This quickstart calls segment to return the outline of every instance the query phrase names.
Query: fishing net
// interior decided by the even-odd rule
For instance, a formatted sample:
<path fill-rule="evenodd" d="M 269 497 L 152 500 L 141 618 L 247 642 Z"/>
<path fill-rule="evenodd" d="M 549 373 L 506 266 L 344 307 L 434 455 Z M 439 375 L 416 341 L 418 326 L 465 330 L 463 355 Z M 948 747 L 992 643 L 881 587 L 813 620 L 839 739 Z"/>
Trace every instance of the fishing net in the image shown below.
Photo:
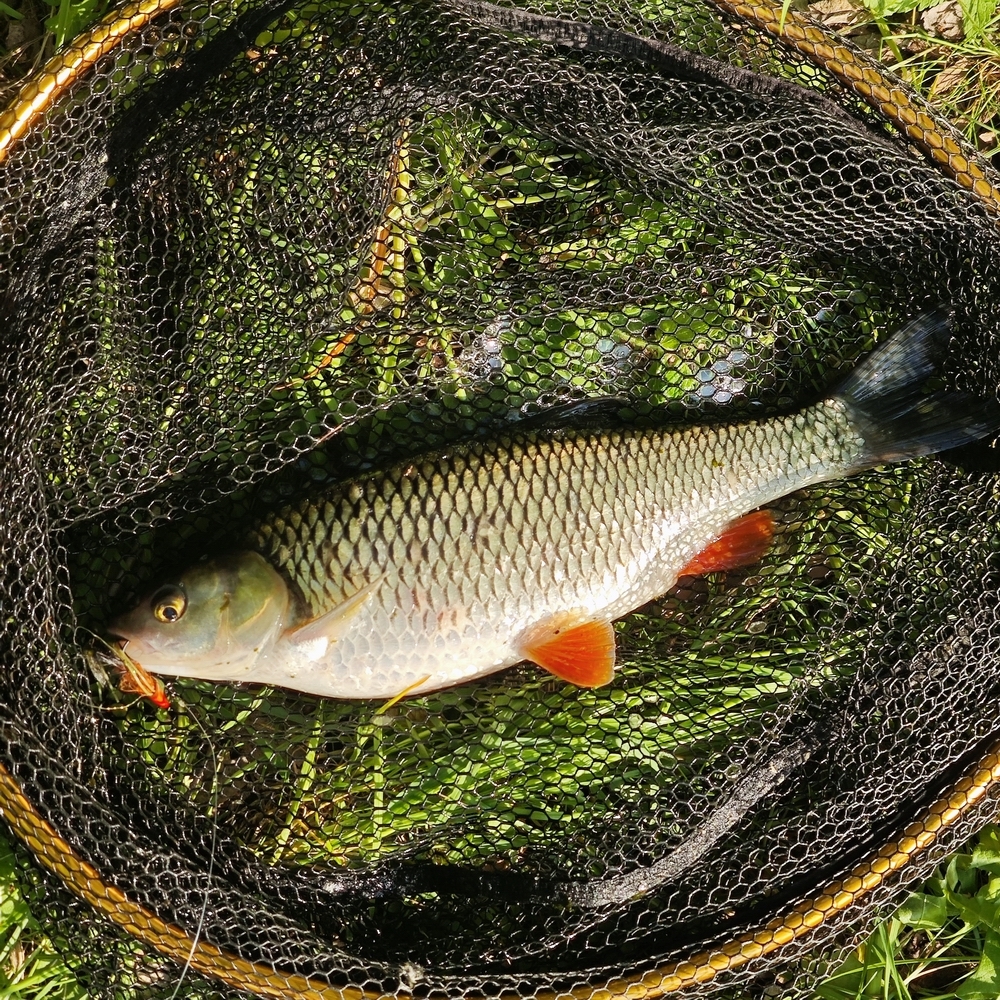
<path fill-rule="evenodd" d="M 995 810 L 1000 568 L 996 456 L 989 443 L 811 488 L 776 503 L 777 539 L 759 565 L 690 580 L 618 623 L 619 669 L 611 686 L 581 691 L 529 666 L 393 703 L 320 699 L 277 688 L 174 680 L 167 711 L 122 694 L 87 649 L 165 569 L 231 545 L 265 512 L 366 471 L 510 428 L 590 421 L 607 428 L 740 420 L 792 410 L 818 398 L 895 327 L 935 305 L 955 310 L 943 382 L 982 396 L 996 395 L 1000 257 L 993 172 L 902 85 L 793 11 L 687 0 L 539 0 L 534 13 L 465 0 L 144 0 L 113 15 L 39 75 L 0 122 L 0 552 L 0 800 L 22 849 L 23 881 L 36 911 L 92 996 L 151 997 L 181 996 L 440 997 L 650 997 L 725 989 L 792 994 L 829 954 Z"/>

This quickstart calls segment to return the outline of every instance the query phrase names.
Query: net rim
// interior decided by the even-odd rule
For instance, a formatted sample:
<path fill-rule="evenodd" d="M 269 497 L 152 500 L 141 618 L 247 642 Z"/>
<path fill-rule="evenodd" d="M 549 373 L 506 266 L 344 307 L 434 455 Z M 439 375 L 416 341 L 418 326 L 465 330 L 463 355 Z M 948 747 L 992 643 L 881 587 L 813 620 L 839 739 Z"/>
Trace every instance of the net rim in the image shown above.
<path fill-rule="evenodd" d="M 944 833 L 1000 786 L 1000 740 L 993 742 L 969 771 L 951 784 L 919 817 L 850 872 L 758 929 L 746 933 L 721 946 L 643 972 L 598 983 L 588 983 L 562 990 L 535 990 L 530 995 L 536 1000 L 591 1000 L 597 996 L 619 1000 L 653 1000 L 710 981 L 778 951 L 823 928 L 932 847 Z M 79 856 L 39 812 L 8 769 L 0 763 L 0 806 L 9 825 L 42 865 L 57 875 L 68 889 L 132 935 L 170 959 L 184 962 L 234 988 L 272 997 L 293 995 L 321 1000 L 378 1000 L 385 993 L 361 987 L 338 987 L 305 975 L 288 973 L 270 965 L 241 958 L 168 923 L 105 880 L 99 871 Z M 521 995 L 504 989 L 493 995 L 490 1000 L 512 1000 Z M 399 990 L 393 995 L 402 1000 L 414 1000 L 416 994 Z"/>
<path fill-rule="evenodd" d="M 1000 787 L 1000 739 L 911 822 L 854 869 L 758 929 L 741 935 L 723 945 L 631 976 L 559 990 L 535 991 L 535 1000 L 586 1000 L 598 996 L 620 1000 L 652 1000 L 708 981 L 772 954 L 818 931 L 924 854 L 940 837 Z M 7 768 L 0 763 L 0 800 L 6 821 L 40 864 L 54 872 L 70 890 L 131 934 L 178 962 L 189 957 L 194 968 L 235 988 L 275 997 L 293 994 L 325 1000 L 374 1000 L 384 994 L 357 987 L 342 988 L 228 954 L 207 942 L 201 942 L 134 903 L 75 852 L 41 814 Z M 780 0 L 710 0 L 714 7 L 771 35 L 818 64 L 895 125 L 943 172 L 965 189 L 989 212 L 1000 214 L 1000 189 L 989 177 L 993 169 L 982 166 L 873 64 L 866 65 L 854 53 L 795 11 L 783 11 Z M 137 0 L 106 16 L 48 62 L 23 87 L 0 119 L 0 165 L 89 71 L 156 18 L 183 5 L 185 0 Z M 518 994 L 505 992 L 495 995 L 509 1000 Z M 413 997 L 401 990 L 396 997 Z"/>
<path fill-rule="evenodd" d="M 138 0 L 108 15 L 90 29 L 79 36 L 63 51 L 57 54 L 23 86 L 9 107 L 0 117 L 0 166 L 15 148 L 72 87 L 103 58 L 110 54 L 130 36 L 140 30 L 155 18 L 182 4 L 184 0 Z"/>

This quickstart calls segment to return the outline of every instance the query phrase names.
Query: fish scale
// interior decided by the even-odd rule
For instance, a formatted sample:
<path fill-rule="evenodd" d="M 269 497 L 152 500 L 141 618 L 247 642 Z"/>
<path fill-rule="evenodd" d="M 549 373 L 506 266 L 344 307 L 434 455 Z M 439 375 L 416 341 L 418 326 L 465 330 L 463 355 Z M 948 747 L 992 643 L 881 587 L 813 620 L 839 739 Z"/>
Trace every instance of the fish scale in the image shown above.
<path fill-rule="evenodd" d="M 364 674 L 370 696 L 391 696 L 418 682 L 427 689 L 470 678 L 524 658 L 514 642 L 529 626 L 561 610 L 582 610 L 590 617 L 610 620 L 668 590 L 687 561 L 737 516 L 802 486 L 827 478 L 856 463 L 864 445 L 841 406 L 827 402 L 795 415 L 764 422 L 666 432 L 625 432 L 585 435 L 531 433 L 452 449 L 444 455 L 407 464 L 283 509 L 258 524 L 248 543 L 287 576 L 303 599 L 305 617 L 317 620 L 369 585 L 377 586 L 323 668 L 327 674 Z"/>
<path fill-rule="evenodd" d="M 249 534 L 246 549 L 195 564 L 111 626 L 130 656 L 152 671 L 225 680 L 269 682 L 321 695 L 380 698 L 456 684 L 527 659 L 576 684 L 595 686 L 611 680 L 616 653 L 612 621 L 667 591 L 681 573 L 702 573 L 752 563 L 768 548 L 774 524 L 766 511 L 751 512 L 792 491 L 885 462 L 908 459 L 983 436 L 1000 424 L 995 407 L 958 391 L 924 395 L 921 387 L 935 370 L 933 355 L 946 341 L 948 317 L 940 311 L 916 320 L 866 359 L 830 398 L 795 413 L 766 420 L 673 430 L 590 433 L 527 431 L 456 447 L 326 490 L 265 516 Z"/>

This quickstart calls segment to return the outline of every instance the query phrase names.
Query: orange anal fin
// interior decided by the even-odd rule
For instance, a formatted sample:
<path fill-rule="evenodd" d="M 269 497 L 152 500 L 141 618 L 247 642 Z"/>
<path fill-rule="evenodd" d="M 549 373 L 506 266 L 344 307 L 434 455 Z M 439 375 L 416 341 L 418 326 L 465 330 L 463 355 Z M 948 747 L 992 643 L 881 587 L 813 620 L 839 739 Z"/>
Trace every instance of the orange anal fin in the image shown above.
<path fill-rule="evenodd" d="M 747 515 L 730 523 L 721 536 L 696 555 L 680 572 L 677 576 L 692 576 L 754 564 L 764 555 L 770 546 L 774 532 L 774 521 L 770 511 L 762 510 Z"/>
<path fill-rule="evenodd" d="M 520 649 L 525 657 L 561 679 L 582 687 L 597 687 L 608 683 L 613 679 L 615 660 L 615 636 L 611 623 L 584 619 L 578 614 L 566 613 L 550 617 L 528 631 L 520 643 Z"/>

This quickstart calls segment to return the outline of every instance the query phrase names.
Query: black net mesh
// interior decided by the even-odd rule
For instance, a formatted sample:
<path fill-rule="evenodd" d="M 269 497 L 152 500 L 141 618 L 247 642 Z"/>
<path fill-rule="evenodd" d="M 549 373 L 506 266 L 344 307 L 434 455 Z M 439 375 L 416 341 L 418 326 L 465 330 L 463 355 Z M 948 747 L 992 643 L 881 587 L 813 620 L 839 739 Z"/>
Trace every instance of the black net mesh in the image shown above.
<path fill-rule="evenodd" d="M 809 488 L 776 503 L 776 542 L 757 566 L 689 580 L 617 624 L 619 667 L 611 686 L 581 691 L 526 665 L 396 704 L 317 698 L 278 688 L 176 679 L 168 712 L 122 697 L 94 676 L 83 650 L 168 567 L 232 545 L 267 512 L 344 479 L 464 440 L 490 438 L 563 402 L 614 396 L 596 415 L 606 428 L 734 420 L 786 412 L 818 398 L 882 338 L 915 314 L 944 302 L 956 311 L 944 382 L 989 397 L 997 385 L 1000 240 L 992 212 L 829 73 L 750 26 L 697 2 L 546 2 L 539 18 L 458 0 L 375 2 L 181 2 L 127 33 L 12 146 L 0 169 L 0 478 L 1 758 L 48 827 L 22 839 L 39 856 L 59 833 L 62 862 L 25 870 L 40 910 L 93 995 L 169 997 L 194 939 L 218 950 L 225 975 L 186 974 L 185 994 L 219 995 L 224 983 L 272 995 L 361 995 L 586 997 L 601 989 L 650 997 L 673 988 L 686 960 L 767 927 L 893 842 L 982 757 L 997 729 L 999 544 L 995 452 L 986 444 Z M 831 908 L 810 932 L 694 975 L 688 995 L 756 976 L 763 989 L 780 967 L 842 937 L 993 808 L 988 793 L 897 874 L 881 873 L 850 906 Z"/>

